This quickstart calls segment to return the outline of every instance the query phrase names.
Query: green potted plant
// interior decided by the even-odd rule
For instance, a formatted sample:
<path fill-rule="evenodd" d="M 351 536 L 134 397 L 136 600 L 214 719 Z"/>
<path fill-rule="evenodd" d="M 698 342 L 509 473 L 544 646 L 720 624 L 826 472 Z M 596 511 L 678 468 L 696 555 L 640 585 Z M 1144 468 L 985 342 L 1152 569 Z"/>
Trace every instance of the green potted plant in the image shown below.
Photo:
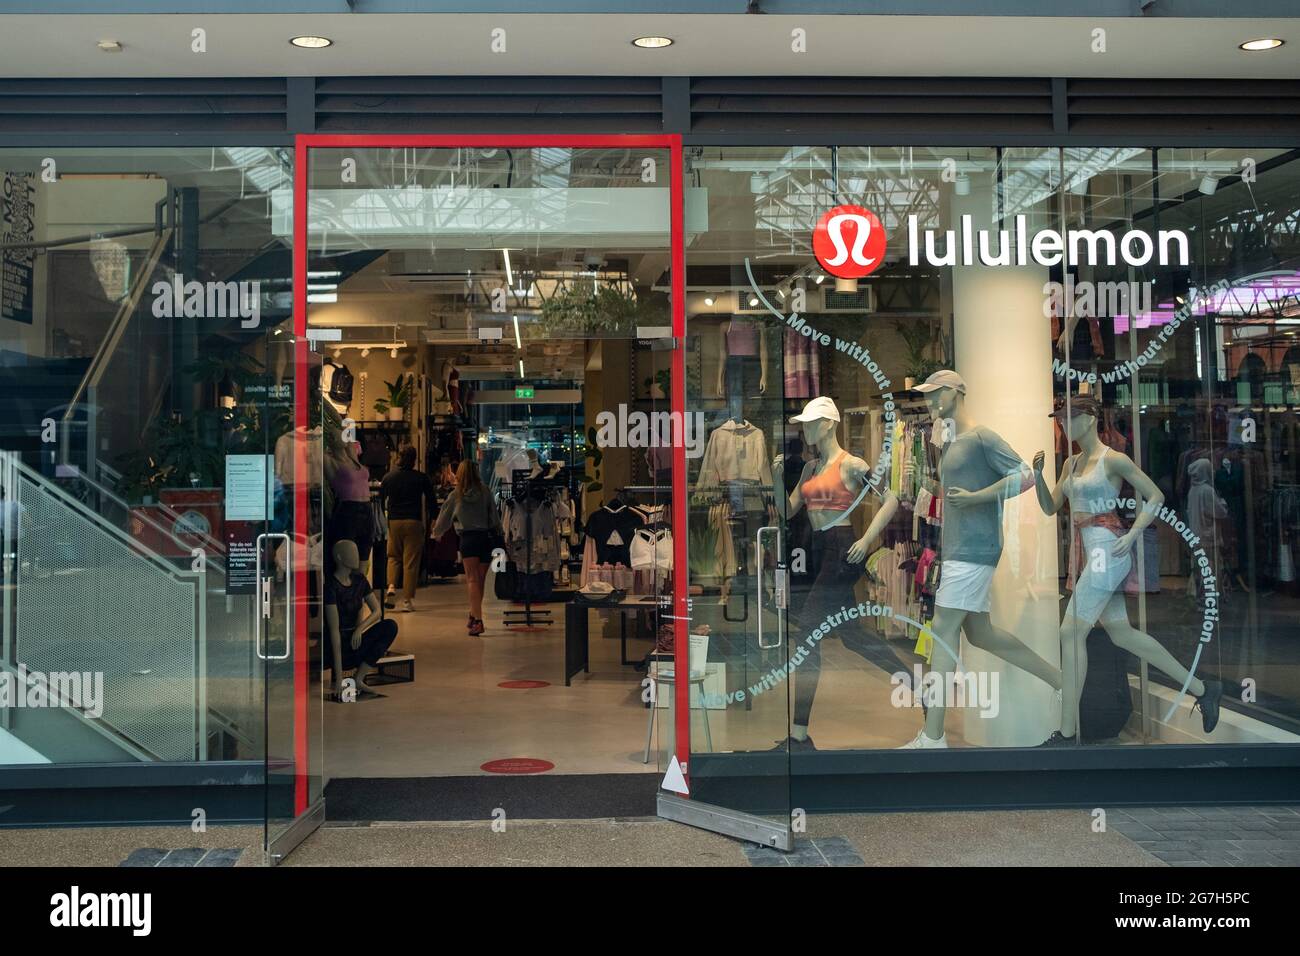
<path fill-rule="evenodd" d="M 651 399 L 667 399 L 670 394 L 671 378 L 671 368 L 657 370 L 654 375 L 646 378 L 644 383 Z"/>
<path fill-rule="evenodd" d="M 377 399 L 374 404 L 374 408 L 381 418 L 385 417 L 391 421 L 403 421 L 407 407 L 410 403 L 411 393 L 411 378 L 405 375 L 399 375 L 395 382 L 384 381 L 388 392 L 387 396 Z"/>
<path fill-rule="evenodd" d="M 634 296 L 608 285 L 597 289 L 584 284 L 570 286 L 546 300 L 537 319 L 538 326 L 551 336 L 589 337 L 595 333 L 634 329 L 636 325 L 656 324 L 652 319 L 661 318 L 666 309 L 666 298 L 659 296 Z"/>
<path fill-rule="evenodd" d="M 895 328 L 906 344 L 908 355 L 904 387 L 910 389 L 919 381 L 924 381 L 929 375 L 943 367 L 941 361 L 926 356 L 926 352 L 932 337 L 929 323 L 900 321 L 895 323 Z"/>
<path fill-rule="evenodd" d="M 578 479 L 582 486 L 583 506 L 583 513 L 588 514 L 586 496 L 590 493 L 594 494 L 603 490 L 603 453 L 596 440 L 596 431 L 594 427 L 588 427 L 587 440 L 584 452 L 586 460 L 591 464 Z"/>

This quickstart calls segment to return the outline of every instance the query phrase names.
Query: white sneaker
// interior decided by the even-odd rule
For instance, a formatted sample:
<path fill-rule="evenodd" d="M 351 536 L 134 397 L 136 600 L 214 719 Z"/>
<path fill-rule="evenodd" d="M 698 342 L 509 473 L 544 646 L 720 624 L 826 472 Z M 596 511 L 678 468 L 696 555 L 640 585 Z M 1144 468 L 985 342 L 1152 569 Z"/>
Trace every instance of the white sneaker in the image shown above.
<path fill-rule="evenodd" d="M 923 728 L 912 741 L 895 749 L 947 749 L 946 733 L 936 740 L 928 737 Z"/>
<path fill-rule="evenodd" d="M 403 599 L 401 606 L 401 610 L 404 612 L 413 612 L 414 610 L 412 599 Z"/>

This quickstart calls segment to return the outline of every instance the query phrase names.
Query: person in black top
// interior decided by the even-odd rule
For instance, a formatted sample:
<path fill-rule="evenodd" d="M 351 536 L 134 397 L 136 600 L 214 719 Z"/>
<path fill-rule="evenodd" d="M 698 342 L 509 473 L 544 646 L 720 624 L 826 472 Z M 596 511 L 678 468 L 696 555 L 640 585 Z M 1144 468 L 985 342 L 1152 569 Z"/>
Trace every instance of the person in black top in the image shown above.
<path fill-rule="evenodd" d="M 422 555 L 431 517 L 436 509 L 435 491 L 427 475 L 415 468 L 417 454 L 414 447 L 408 446 L 401 453 L 399 467 L 384 477 L 379 494 L 381 505 L 387 507 L 389 526 L 387 574 L 391 592 L 400 576 L 403 595 L 402 611 L 412 611 Z"/>
<path fill-rule="evenodd" d="M 355 543 L 345 539 L 336 543 L 333 549 L 334 569 L 326 576 L 324 594 L 326 634 L 323 650 L 324 663 L 332 670 L 332 698 L 339 701 L 342 671 L 355 668 L 357 699 L 378 696 L 366 688 L 365 677 L 371 673 L 394 641 L 398 630 L 396 622 L 382 617 L 379 601 L 366 578 L 357 572 L 360 562 L 358 550 Z"/>

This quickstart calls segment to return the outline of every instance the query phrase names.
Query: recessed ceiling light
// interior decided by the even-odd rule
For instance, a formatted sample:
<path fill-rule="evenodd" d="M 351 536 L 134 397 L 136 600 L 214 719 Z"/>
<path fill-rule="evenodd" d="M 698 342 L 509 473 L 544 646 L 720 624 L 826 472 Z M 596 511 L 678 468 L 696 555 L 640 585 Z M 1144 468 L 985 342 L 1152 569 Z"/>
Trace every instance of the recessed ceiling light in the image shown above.
<path fill-rule="evenodd" d="M 636 38 L 632 41 L 633 45 L 640 48 L 651 49 L 663 48 L 672 45 L 674 41 L 670 38 L 659 36 L 645 36 Z"/>
<path fill-rule="evenodd" d="M 1278 38 L 1260 38 L 1247 41 L 1239 45 L 1239 48 L 1245 51 L 1252 52 L 1265 51 L 1275 49 L 1283 45 L 1285 41 Z"/>
<path fill-rule="evenodd" d="M 109 39 L 98 41 L 96 45 L 101 52 L 110 53 L 115 53 L 122 52 L 123 48 L 120 41 Z"/>
<path fill-rule="evenodd" d="M 333 41 L 328 38 L 317 36 L 304 35 L 291 38 L 289 42 L 293 45 L 297 47 L 309 49 L 318 49 L 328 47 L 332 45 Z"/>

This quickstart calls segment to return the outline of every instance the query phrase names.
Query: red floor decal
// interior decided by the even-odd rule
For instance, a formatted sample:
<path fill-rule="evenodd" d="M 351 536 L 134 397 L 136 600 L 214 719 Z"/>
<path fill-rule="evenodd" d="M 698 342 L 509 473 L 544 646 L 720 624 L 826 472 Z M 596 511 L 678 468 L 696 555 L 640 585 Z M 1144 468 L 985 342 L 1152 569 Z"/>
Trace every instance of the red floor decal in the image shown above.
<path fill-rule="evenodd" d="M 508 689 L 529 689 L 550 686 L 550 682 L 538 680 L 509 680 L 498 683 L 497 687 Z"/>
<path fill-rule="evenodd" d="M 527 774 L 542 773 L 554 769 L 554 764 L 548 761 L 531 758 L 506 758 L 490 761 L 481 765 L 480 769 L 486 772 L 504 774 Z"/>

